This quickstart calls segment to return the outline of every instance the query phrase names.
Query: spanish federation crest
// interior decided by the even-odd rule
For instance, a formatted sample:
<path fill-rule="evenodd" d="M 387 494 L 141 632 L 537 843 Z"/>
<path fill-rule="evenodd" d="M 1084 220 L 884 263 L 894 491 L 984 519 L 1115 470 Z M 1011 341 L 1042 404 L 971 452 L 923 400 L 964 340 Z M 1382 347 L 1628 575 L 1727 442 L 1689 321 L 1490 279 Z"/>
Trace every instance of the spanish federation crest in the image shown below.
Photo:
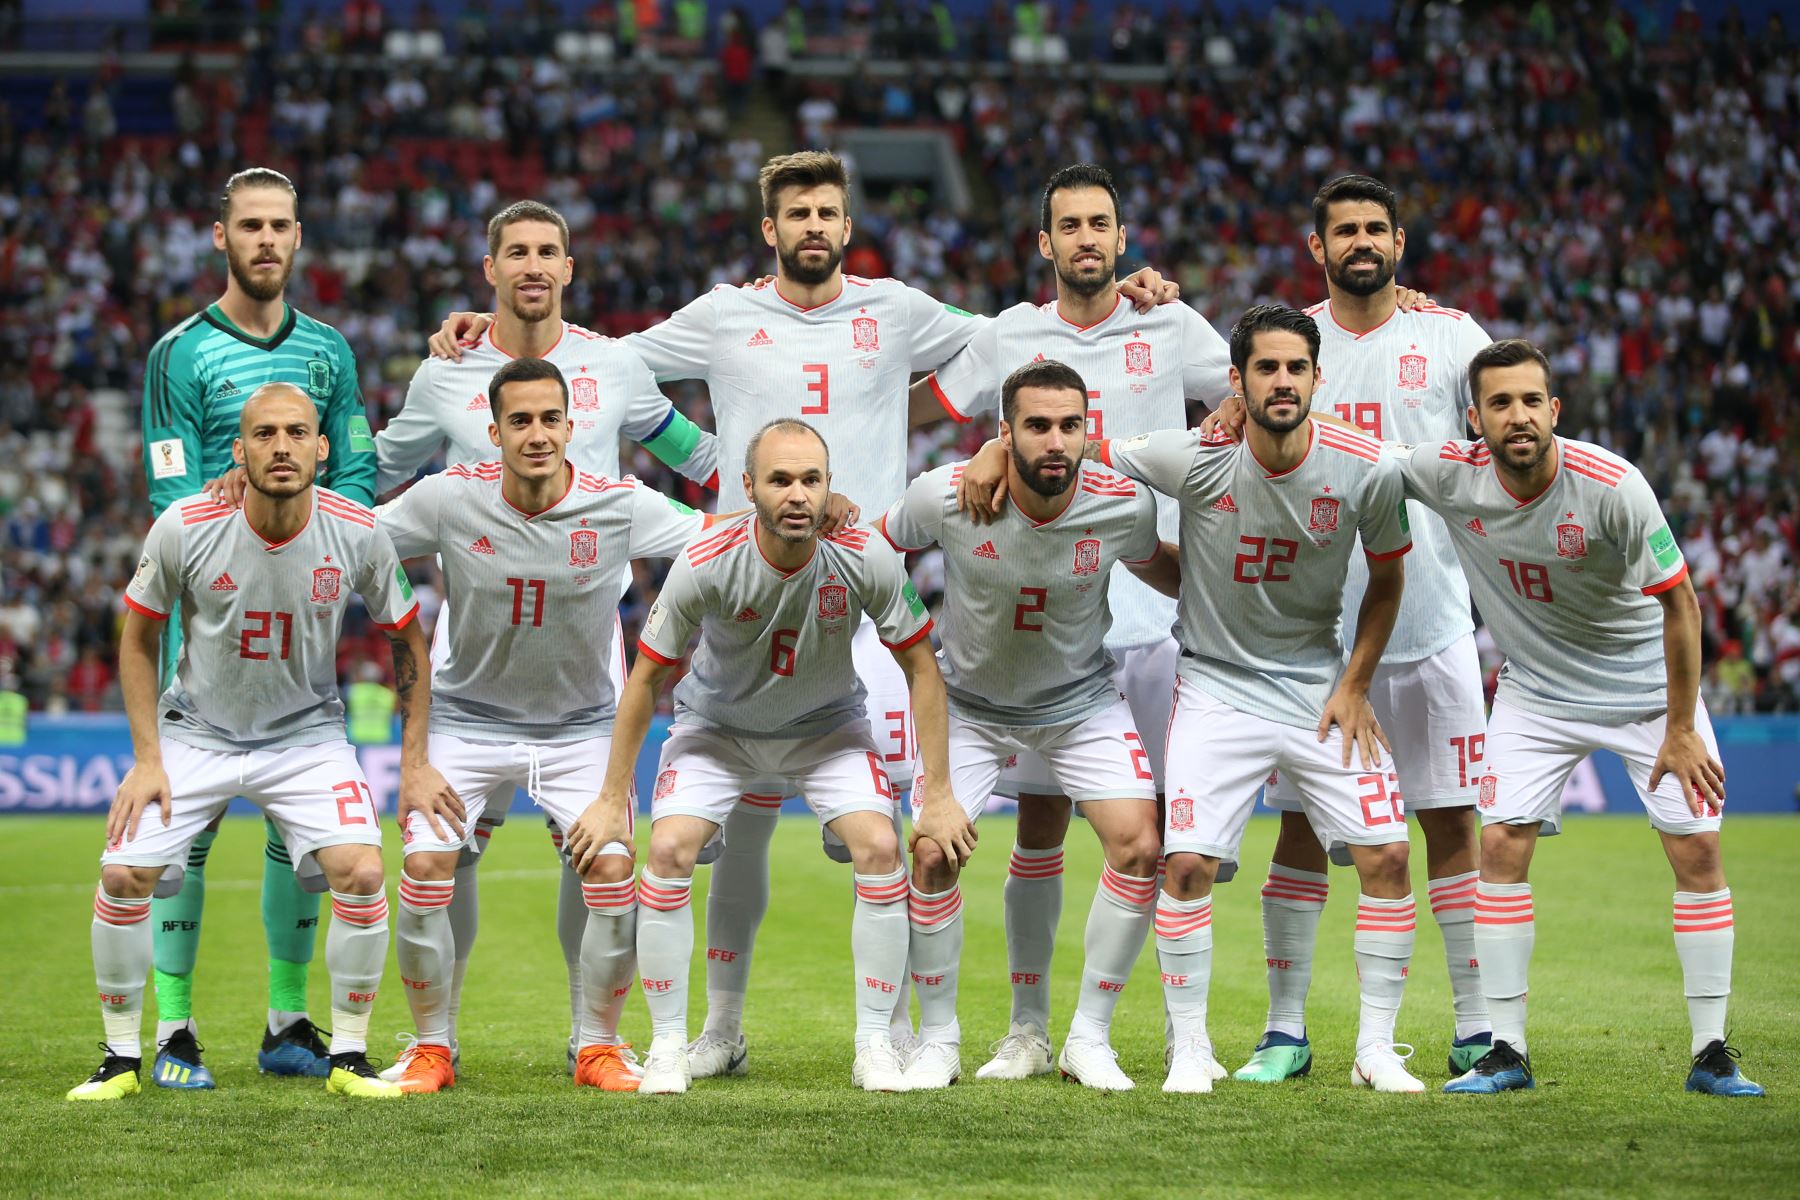
<path fill-rule="evenodd" d="M 663 770 L 658 776 L 654 788 L 653 800 L 661 800 L 667 798 L 674 790 L 678 771 L 674 769 Z"/>
<path fill-rule="evenodd" d="M 830 583 L 819 586 L 818 593 L 817 616 L 821 619 L 835 619 L 848 617 L 848 591 L 844 585 Z"/>
<path fill-rule="evenodd" d="M 1585 532 L 1581 525 L 1571 522 L 1557 524 L 1557 556 L 1566 559 L 1580 559 L 1586 557 Z"/>
<path fill-rule="evenodd" d="M 1193 799 L 1183 794 L 1169 800 L 1169 821 L 1171 830 L 1193 830 L 1194 824 Z"/>
<path fill-rule="evenodd" d="M 1124 368 L 1127 375 L 1149 375 L 1153 373 L 1152 358 L 1152 348 L 1148 343 L 1141 341 L 1132 341 L 1124 345 Z"/>
<path fill-rule="evenodd" d="M 1491 809 L 1497 801 L 1497 777 L 1491 773 L 1482 777 L 1479 782 L 1478 807 L 1484 810 Z"/>
<path fill-rule="evenodd" d="M 314 358 L 307 361 L 307 390 L 313 397 L 321 399 L 328 398 L 331 390 L 331 369 L 329 363 L 322 359 Z"/>
<path fill-rule="evenodd" d="M 599 410 L 598 383 L 594 378 L 585 376 L 575 376 L 569 380 L 572 408 L 577 411 L 594 411 Z"/>
<path fill-rule="evenodd" d="M 1075 542 L 1073 570 L 1073 575 L 1087 575 L 1097 573 L 1099 568 L 1101 543 L 1098 539 L 1084 538 Z"/>
<path fill-rule="evenodd" d="M 1309 530 L 1315 533 L 1333 533 L 1339 529 L 1340 500 L 1334 497 L 1316 497 L 1311 502 Z"/>
<path fill-rule="evenodd" d="M 875 318 L 866 316 L 857 316 L 851 321 L 853 349 L 860 352 L 879 351 L 878 324 Z"/>
<path fill-rule="evenodd" d="M 340 595 L 342 571 L 338 568 L 329 566 L 314 568 L 311 596 L 313 602 L 323 604 L 332 603 L 338 600 Z"/>
<path fill-rule="evenodd" d="M 598 560 L 597 547 L 597 531 L 590 529 L 578 529 L 570 532 L 570 556 L 569 565 L 573 567 L 587 567 L 596 565 Z"/>
<path fill-rule="evenodd" d="M 1427 386 L 1427 360 L 1425 356 L 1416 354 L 1406 354 L 1399 357 L 1397 387 L 1406 390 L 1424 390 Z"/>

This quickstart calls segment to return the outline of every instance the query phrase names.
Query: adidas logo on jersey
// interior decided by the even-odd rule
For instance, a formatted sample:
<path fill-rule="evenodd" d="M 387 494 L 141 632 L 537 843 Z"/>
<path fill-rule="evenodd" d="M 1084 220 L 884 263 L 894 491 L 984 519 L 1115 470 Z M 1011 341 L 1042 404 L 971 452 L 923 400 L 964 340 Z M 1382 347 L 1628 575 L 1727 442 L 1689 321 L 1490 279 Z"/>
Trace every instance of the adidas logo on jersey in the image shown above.
<path fill-rule="evenodd" d="M 976 548 L 973 552 L 974 557 L 992 560 L 998 560 L 1000 556 L 993 542 L 989 540 Z"/>
<path fill-rule="evenodd" d="M 1235 513 L 1239 511 L 1231 495 L 1227 493 L 1211 506 L 1212 510 L 1223 513 Z"/>
<path fill-rule="evenodd" d="M 470 545 L 470 550 L 474 553 L 492 556 L 496 553 L 489 539 L 484 535 Z"/>
<path fill-rule="evenodd" d="M 774 344 L 772 338 L 760 327 L 755 334 L 747 342 L 747 347 L 753 347 L 770 346 Z"/>
<path fill-rule="evenodd" d="M 1480 537 L 1486 537 L 1487 535 L 1479 518 L 1475 518 L 1466 523 L 1466 527 L 1469 531 Z"/>
<path fill-rule="evenodd" d="M 489 403 L 484 395 L 477 393 L 466 406 L 466 411 L 479 411 L 489 408 Z"/>
<path fill-rule="evenodd" d="M 216 592 L 232 592 L 237 591 L 238 587 L 227 572 L 223 572 L 210 584 L 210 590 Z"/>
<path fill-rule="evenodd" d="M 238 395 L 240 391 L 231 380 L 227 379 L 221 386 L 217 393 L 217 398 L 225 398 Z"/>
<path fill-rule="evenodd" d="M 748 622 L 761 619 L 759 614 L 755 611 L 753 607 L 747 606 L 739 612 L 734 619 L 737 622 Z"/>

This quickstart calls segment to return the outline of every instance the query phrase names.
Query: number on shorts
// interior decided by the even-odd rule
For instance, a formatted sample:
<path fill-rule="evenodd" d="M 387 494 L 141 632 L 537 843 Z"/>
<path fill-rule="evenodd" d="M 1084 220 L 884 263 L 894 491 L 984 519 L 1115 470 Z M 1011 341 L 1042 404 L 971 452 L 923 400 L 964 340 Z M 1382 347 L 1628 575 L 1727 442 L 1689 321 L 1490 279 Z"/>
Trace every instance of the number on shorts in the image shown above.
<path fill-rule="evenodd" d="M 244 615 L 248 623 L 240 632 L 240 658 L 254 660 L 268 660 L 272 656 L 268 650 L 253 649 L 251 643 L 271 637 L 272 625 L 278 622 L 281 628 L 279 651 L 276 657 L 282 660 L 289 659 L 293 616 L 288 612 L 246 611 Z"/>
<path fill-rule="evenodd" d="M 1379 439 L 1383 437 L 1382 430 L 1382 412 L 1380 403 L 1358 403 L 1356 404 L 1338 404 L 1334 406 L 1336 416 L 1341 420 L 1351 424 Z"/>
<path fill-rule="evenodd" d="M 1135 731 L 1124 733 L 1124 738 L 1128 745 L 1130 759 L 1137 778 L 1145 780 L 1153 780 L 1154 776 L 1150 768 L 1150 758 L 1142 742 L 1141 735 Z"/>
<path fill-rule="evenodd" d="M 828 364 L 803 364 L 801 370 L 816 377 L 806 384 L 807 391 L 817 396 L 816 403 L 803 404 L 799 410 L 802 415 L 826 415 L 829 410 L 829 375 Z"/>
<path fill-rule="evenodd" d="M 1359 798 L 1366 826 L 1373 827 L 1402 821 L 1401 796 L 1396 779 L 1389 774 L 1369 773 L 1358 777 L 1357 782 L 1361 791 Z"/>
<path fill-rule="evenodd" d="M 868 763 L 871 771 L 873 783 L 878 796 L 890 802 L 894 800 L 894 793 L 891 781 L 880 758 L 873 752 L 866 752 Z"/>
<path fill-rule="evenodd" d="M 1013 628 L 1018 631 L 1042 632 L 1044 627 L 1041 623 L 1034 623 L 1027 620 L 1028 616 L 1044 614 L 1047 604 L 1047 589 L 1038 587 L 1021 587 L 1020 592 L 1021 599 L 1016 607 Z"/>
<path fill-rule="evenodd" d="M 909 710 L 888 710 L 883 714 L 889 723 L 888 738 L 897 744 L 897 750 L 887 753 L 884 757 L 887 763 L 909 762 L 912 753 Z"/>
<path fill-rule="evenodd" d="M 542 627 L 546 581 L 542 579 L 528 579 L 509 577 L 506 582 L 513 589 L 512 618 L 512 625 L 517 626 L 524 624 L 524 603 L 526 590 L 530 590 L 534 596 L 530 623 L 534 627 Z"/>
<path fill-rule="evenodd" d="M 1295 562 L 1299 546 L 1298 542 L 1290 539 L 1241 536 L 1239 544 L 1246 549 L 1236 557 L 1233 579 L 1237 582 L 1251 584 L 1287 582 L 1293 577 L 1282 568 Z"/>
<path fill-rule="evenodd" d="M 798 637 L 798 630 L 782 629 L 772 633 L 771 670 L 774 674 L 785 677 L 791 677 L 794 673 L 796 657 L 795 645 Z"/>
<path fill-rule="evenodd" d="M 1458 759 L 1459 787 L 1470 787 L 1469 767 L 1481 764 L 1484 756 L 1485 734 L 1473 734 L 1466 737 L 1453 737 L 1449 739 L 1451 745 L 1455 748 Z"/>
<path fill-rule="evenodd" d="M 1506 568 L 1515 593 L 1528 600 L 1548 603 L 1553 602 L 1553 598 L 1548 568 L 1540 564 L 1501 559 L 1499 563 Z"/>
<path fill-rule="evenodd" d="M 371 823 L 368 818 L 351 814 L 350 807 L 359 803 L 366 804 L 370 813 L 374 813 L 374 802 L 372 793 L 366 783 L 358 780 L 349 780 L 332 785 L 331 790 L 337 797 L 336 801 L 340 825 L 365 825 Z"/>

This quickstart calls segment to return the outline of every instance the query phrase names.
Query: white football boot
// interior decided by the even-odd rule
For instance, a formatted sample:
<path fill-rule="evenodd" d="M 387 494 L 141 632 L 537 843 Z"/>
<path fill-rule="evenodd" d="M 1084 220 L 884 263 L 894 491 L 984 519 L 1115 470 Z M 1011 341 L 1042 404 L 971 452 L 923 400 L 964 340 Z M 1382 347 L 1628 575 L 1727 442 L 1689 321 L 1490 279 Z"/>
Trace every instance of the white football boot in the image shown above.
<path fill-rule="evenodd" d="M 653 1038 L 638 1089 L 639 1094 L 676 1094 L 688 1092 L 692 1076 L 686 1047 L 676 1035 Z"/>
<path fill-rule="evenodd" d="M 1052 1048 L 1045 1032 L 1029 1024 L 1012 1023 L 1008 1034 L 990 1047 L 992 1058 L 975 1072 L 978 1080 L 1019 1080 L 1050 1072 L 1053 1067 Z"/>
<path fill-rule="evenodd" d="M 1358 1051 L 1351 1072 L 1351 1084 L 1356 1087 L 1369 1087 L 1378 1092 L 1393 1093 L 1419 1093 L 1425 1090 L 1424 1083 L 1409 1073 L 1404 1062 L 1413 1054 L 1413 1046 L 1398 1044 L 1390 1046 L 1377 1046 Z M 1402 1049 L 1406 1050 L 1404 1055 L 1397 1052 Z"/>

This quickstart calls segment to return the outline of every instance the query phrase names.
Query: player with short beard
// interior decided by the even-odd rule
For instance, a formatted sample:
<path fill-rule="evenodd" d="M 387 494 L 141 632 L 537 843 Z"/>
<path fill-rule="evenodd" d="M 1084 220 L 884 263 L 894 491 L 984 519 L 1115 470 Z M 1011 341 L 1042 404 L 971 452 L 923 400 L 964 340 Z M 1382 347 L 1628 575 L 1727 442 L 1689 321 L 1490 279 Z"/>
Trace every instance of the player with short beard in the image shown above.
<path fill-rule="evenodd" d="M 376 463 L 353 354 L 338 331 L 293 309 L 283 297 L 302 242 L 297 197 L 289 179 L 268 168 L 251 168 L 233 175 L 225 185 L 213 231 L 214 246 L 225 253 L 229 274 L 222 298 L 165 333 L 149 354 L 142 425 L 149 498 L 155 516 L 233 468 L 232 449 L 245 399 L 265 384 L 280 382 L 300 387 L 318 408 L 321 432 L 330 449 L 320 481 L 359 504 L 373 503 Z M 262 913 L 269 950 L 269 1020 L 257 1062 L 261 1070 L 276 1074 L 322 1075 L 329 1070 L 324 1044 L 307 1015 L 307 980 L 319 923 L 319 897 L 300 891 L 282 841 L 270 825 L 265 848 Z M 202 1062 L 192 1015 L 192 976 L 201 932 L 207 859 L 216 830 L 208 828 L 193 841 L 180 894 L 153 902 L 159 1056 L 152 1080 L 165 1088 L 211 1088 L 214 1080 Z M 179 620 L 165 625 L 164 671 L 171 676 L 181 648 Z"/>

